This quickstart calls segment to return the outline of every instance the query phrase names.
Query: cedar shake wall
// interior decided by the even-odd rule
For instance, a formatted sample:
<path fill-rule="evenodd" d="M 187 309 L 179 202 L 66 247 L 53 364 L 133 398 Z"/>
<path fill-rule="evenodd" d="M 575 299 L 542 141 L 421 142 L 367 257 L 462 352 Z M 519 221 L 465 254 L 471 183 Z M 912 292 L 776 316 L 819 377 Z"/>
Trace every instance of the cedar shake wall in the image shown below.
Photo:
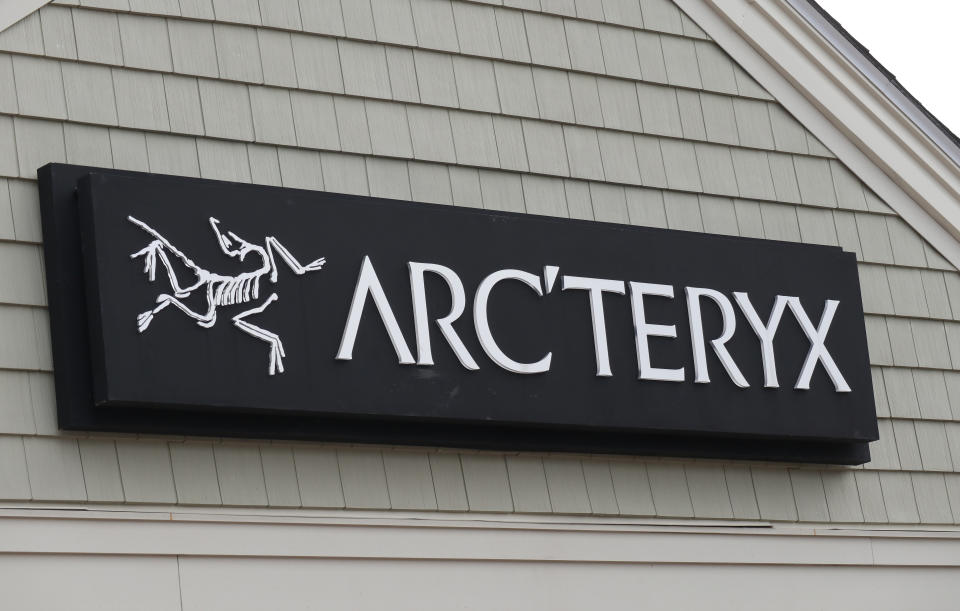
<path fill-rule="evenodd" d="M 863 184 L 668 0 L 514 0 L 505 4 L 432 0 L 98 0 L 51 3 L 0 35 L 0 500 L 23 501 L 548 513 L 910 525 L 960 523 L 960 274 Z M 861 468 L 576 455 L 525 454 L 278 442 L 61 433 L 57 430 L 35 169 L 53 161 L 716 233 L 841 246 L 858 255 L 881 438 L 871 446 L 873 461 Z"/>

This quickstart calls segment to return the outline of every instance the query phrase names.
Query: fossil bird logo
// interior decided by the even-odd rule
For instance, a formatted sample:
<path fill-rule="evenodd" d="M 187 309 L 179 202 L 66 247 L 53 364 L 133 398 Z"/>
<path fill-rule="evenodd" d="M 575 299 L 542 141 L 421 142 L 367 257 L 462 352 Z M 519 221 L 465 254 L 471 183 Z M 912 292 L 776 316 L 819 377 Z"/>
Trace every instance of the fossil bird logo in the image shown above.
<path fill-rule="evenodd" d="M 155 279 L 158 260 L 166 271 L 173 294 L 161 293 L 156 300 L 157 306 L 136 316 L 139 333 L 145 332 L 156 314 L 172 304 L 204 328 L 211 328 L 217 321 L 217 307 L 252 304 L 259 301 L 261 279 L 265 277 L 275 284 L 278 278 L 277 258 L 281 259 L 297 276 L 321 269 L 326 261 L 323 256 L 303 266 L 274 236 L 265 237 L 263 246 L 246 241 L 231 231 L 221 232 L 219 219 L 210 216 L 209 222 L 223 254 L 242 262 L 252 253 L 259 258 L 260 267 L 234 275 L 222 275 L 200 267 L 157 231 L 139 219 L 129 216 L 128 220 L 154 238 L 145 248 L 129 255 L 131 259 L 144 258 L 144 272 L 152 283 Z M 245 333 L 269 344 L 269 375 L 284 372 L 283 359 L 286 355 L 280 337 L 275 333 L 253 324 L 245 319 L 262 312 L 279 297 L 274 291 L 263 302 L 232 317 L 233 325 Z M 195 281 L 187 285 L 182 285 L 170 260 L 171 255 L 181 261 L 195 276 Z M 207 311 L 202 313 L 195 311 L 181 301 L 202 290 L 206 297 Z"/>

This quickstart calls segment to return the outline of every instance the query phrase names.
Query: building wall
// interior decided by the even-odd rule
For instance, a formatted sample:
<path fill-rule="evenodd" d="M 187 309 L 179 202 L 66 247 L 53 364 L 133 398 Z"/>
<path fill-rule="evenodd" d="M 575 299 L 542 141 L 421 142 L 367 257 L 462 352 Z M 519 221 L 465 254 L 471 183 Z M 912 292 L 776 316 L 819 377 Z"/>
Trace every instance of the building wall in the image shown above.
<path fill-rule="evenodd" d="M 782 527 L 793 523 L 928 526 L 940 529 L 960 523 L 960 273 L 880 200 L 668 0 L 516 0 L 505 6 L 458 0 L 203 0 L 58 0 L 0 34 L 0 499 L 12 504 L 47 503 L 508 513 L 759 521 Z M 66 433 L 57 430 L 35 169 L 53 161 L 735 235 L 842 246 L 858 256 L 881 438 L 871 446 L 873 462 L 858 468 L 603 456 L 501 453 L 280 442 Z"/>

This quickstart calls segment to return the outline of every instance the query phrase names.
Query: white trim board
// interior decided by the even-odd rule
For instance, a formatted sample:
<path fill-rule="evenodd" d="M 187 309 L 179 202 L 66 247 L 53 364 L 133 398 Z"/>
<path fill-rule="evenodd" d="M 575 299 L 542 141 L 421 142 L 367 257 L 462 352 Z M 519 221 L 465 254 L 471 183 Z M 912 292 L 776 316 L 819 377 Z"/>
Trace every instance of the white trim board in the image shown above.
<path fill-rule="evenodd" d="M 960 165 L 960 147 L 919 107 L 917 103 L 892 83 L 884 72 L 867 57 L 818 10 L 812 6 L 808 0 L 788 0 L 791 6 L 821 33 L 830 43 L 835 48 L 866 77 L 915 124 L 949 156 L 955 164 Z"/>
<path fill-rule="evenodd" d="M 50 0 L 0 0 L 0 33 L 45 5 Z"/>
<path fill-rule="evenodd" d="M 788 0 L 674 0 L 680 7 L 802 124 L 821 140 L 839 159 L 954 265 L 960 268 L 960 168 L 922 129 L 836 48 L 822 34 L 791 7 Z"/>
<path fill-rule="evenodd" d="M 960 532 L 947 526 L 939 530 L 874 529 L 870 526 L 824 527 L 791 524 L 746 526 L 716 524 L 695 526 L 643 524 L 607 524 L 584 520 L 574 523 L 529 516 L 493 516 L 387 513 L 332 511 L 317 515 L 285 516 L 271 512 L 231 514 L 223 510 L 210 511 L 173 509 L 165 513 L 138 511 L 27 509 L 0 509 L 0 554 L 50 554 L 262 558 L 507 561 L 512 562 L 722 565 L 786 565 L 868 567 L 960 567 Z"/>

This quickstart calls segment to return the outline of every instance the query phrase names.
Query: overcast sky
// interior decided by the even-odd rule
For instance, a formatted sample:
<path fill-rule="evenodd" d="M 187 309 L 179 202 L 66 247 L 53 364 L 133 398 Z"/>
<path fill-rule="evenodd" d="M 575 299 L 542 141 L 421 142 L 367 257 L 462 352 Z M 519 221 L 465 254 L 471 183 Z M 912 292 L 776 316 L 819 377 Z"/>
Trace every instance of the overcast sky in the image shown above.
<path fill-rule="evenodd" d="M 933 114 L 955 133 L 960 133 L 960 87 L 957 82 L 960 75 L 960 0 L 818 0 L 819 4 L 862 44 Z"/>

